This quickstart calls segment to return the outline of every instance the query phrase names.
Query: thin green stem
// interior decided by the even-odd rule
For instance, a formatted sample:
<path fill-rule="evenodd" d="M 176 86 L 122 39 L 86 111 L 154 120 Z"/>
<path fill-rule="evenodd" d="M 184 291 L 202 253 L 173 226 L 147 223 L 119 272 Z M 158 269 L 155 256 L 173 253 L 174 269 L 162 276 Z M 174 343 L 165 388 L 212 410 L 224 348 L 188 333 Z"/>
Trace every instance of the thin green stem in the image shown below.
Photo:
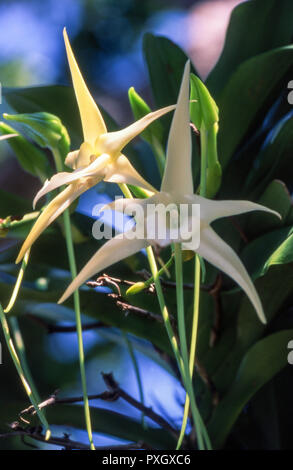
<path fill-rule="evenodd" d="M 159 277 L 159 273 L 153 251 L 152 247 L 148 246 L 146 250 L 151 271 L 155 284 L 157 297 L 158 299 L 164 323 L 172 349 L 177 362 L 184 386 L 190 398 L 193 418 L 196 426 L 196 430 L 198 438 L 198 445 L 200 450 L 204 449 L 203 435 L 208 448 L 209 446 L 209 441 L 205 427 L 197 407 L 193 390 L 192 381 L 190 378 L 188 367 L 188 359 L 187 362 L 187 369 L 185 366 L 179 350 L 178 343 L 172 327 L 168 310 L 166 304 L 161 285 Z M 132 194 L 126 185 L 119 185 L 125 197 L 132 198 Z"/>
<path fill-rule="evenodd" d="M 122 332 L 123 336 L 129 352 L 133 365 L 137 383 L 139 392 L 140 401 L 143 406 L 145 404 L 143 388 L 141 377 L 138 364 L 132 343 L 129 339 L 127 334 L 123 331 Z M 143 428 L 145 429 L 147 428 L 147 424 L 145 421 L 145 416 L 144 412 L 142 412 L 141 419 Z"/>
<path fill-rule="evenodd" d="M 34 394 L 28 381 L 20 361 L 10 333 L 9 326 L 4 312 L 1 303 L 0 305 L 0 319 L 2 326 L 4 335 L 9 352 L 16 368 L 19 376 L 24 387 L 26 393 L 31 403 L 35 409 L 40 421 L 44 425 L 46 432 L 46 440 L 50 439 L 51 433 L 48 423 L 43 413 L 39 408 L 37 399 Z"/>
<path fill-rule="evenodd" d="M 85 368 L 85 360 L 81 316 L 79 290 L 75 290 L 74 295 L 73 293 L 77 333 L 78 341 L 79 359 L 83 398 L 83 403 L 86 427 L 91 450 L 95 450 L 93 439 L 90 411 L 87 389 L 86 373 Z M 77 276 L 77 272 L 71 226 L 69 210 L 68 209 L 64 211 L 63 215 L 66 243 L 69 263 L 72 280 Z M 59 172 L 63 170 L 62 160 L 58 150 L 54 148 L 53 153 L 57 171 Z"/>
<path fill-rule="evenodd" d="M 26 355 L 26 351 L 25 346 L 19 324 L 18 320 L 15 316 L 11 316 L 8 320 L 11 328 L 15 346 L 15 348 L 18 354 L 22 368 L 23 368 L 24 374 L 30 386 L 32 393 L 35 398 L 37 403 L 41 403 L 41 399 L 38 392 L 33 380 L 27 360 Z"/>
<path fill-rule="evenodd" d="M 26 268 L 28 263 L 30 251 L 30 249 L 28 249 L 24 256 L 20 270 L 10 299 L 7 306 L 4 310 L 4 313 L 9 313 L 12 309 L 14 305 L 18 295 L 20 289 L 24 274 Z"/>
<path fill-rule="evenodd" d="M 9 320 L 10 326 L 11 328 L 15 346 L 14 347 L 14 351 L 10 350 L 11 356 L 15 351 L 16 353 L 23 371 L 23 375 L 27 384 L 28 384 L 31 391 L 31 395 L 33 398 L 34 403 L 39 404 L 41 400 L 36 387 L 27 362 L 24 342 L 18 322 L 17 318 L 11 316 Z M 9 313 L 12 309 L 17 299 L 29 258 L 30 248 L 25 254 L 21 267 L 18 274 L 16 282 L 14 286 L 13 291 L 7 306 L 4 310 L 5 314 Z M 39 416 L 43 416 L 41 421 L 49 432 L 49 424 L 48 424 L 43 411 L 36 406 L 35 409 Z M 24 380 L 21 378 L 22 382 Z"/>
<path fill-rule="evenodd" d="M 200 279 L 201 269 L 199 255 L 195 255 L 195 268 L 194 291 L 193 316 L 192 332 L 191 339 L 190 351 L 189 360 L 189 372 L 192 378 L 193 374 L 195 361 L 196 345 L 198 326 L 199 310 L 200 288 Z M 190 403 L 189 397 L 190 396 L 186 395 L 183 418 L 180 434 L 177 445 L 176 450 L 180 450 L 185 433 L 188 419 Z"/>

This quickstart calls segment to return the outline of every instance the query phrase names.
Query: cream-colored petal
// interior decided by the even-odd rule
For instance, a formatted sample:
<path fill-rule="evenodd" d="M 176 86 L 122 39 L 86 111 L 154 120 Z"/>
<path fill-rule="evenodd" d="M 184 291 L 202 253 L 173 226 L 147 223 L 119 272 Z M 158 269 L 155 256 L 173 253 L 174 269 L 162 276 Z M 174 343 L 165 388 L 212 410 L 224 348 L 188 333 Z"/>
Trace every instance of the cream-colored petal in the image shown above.
<path fill-rule="evenodd" d="M 231 247 L 220 238 L 210 226 L 201 231 L 200 247 L 196 250 L 199 255 L 232 278 L 245 292 L 249 298 L 255 309 L 261 322 L 266 323 L 266 321 L 261 302 L 256 290 L 243 264 L 238 256 Z"/>
<path fill-rule="evenodd" d="M 107 132 L 106 126 L 98 107 L 92 97 L 88 89 L 82 76 L 72 50 L 70 44 L 65 27 L 63 32 L 67 55 L 71 73 L 75 93 L 78 104 L 82 125 L 84 137 L 84 140 L 93 146 L 97 137 Z"/>
<path fill-rule="evenodd" d="M 41 197 L 55 189 L 66 184 L 70 184 L 79 179 L 89 177 L 95 177 L 103 179 L 105 172 L 105 168 L 110 160 L 110 157 L 107 155 L 101 155 L 100 157 L 96 158 L 96 160 L 88 166 L 84 168 L 77 169 L 71 173 L 67 172 L 62 172 L 55 175 L 49 180 L 46 181 L 43 186 L 37 194 L 33 202 L 33 206 L 35 209 L 36 204 Z"/>
<path fill-rule="evenodd" d="M 167 157 L 166 164 L 161 187 L 161 191 L 180 194 L 193 194 L 193 183 L 191 161 L 192 152 L 191 143 L 190 117 L 189 114 L 189 86 L 190 62 L 188 61 L 185 66 L 184 72 L 178 98 L 176 109 L 173 118 L 169 135 L 167 149 Z"/>
<path fill-rule="evenodd" d="M 17 135 L 19 134 L 8 134 L 0 136 L 0 141 L 8 139 L 15 137 L 19 136 Z"/>
<path fill-rule="evenodd" d="M 59 209 L 62 207 L 66 208 L 70 204 L 66 201 L 72 201 L 82 193 L 73 186 L 75 185 L 70 185 L 52 200 L 44 210 L 38 218 L 27 237 L 22 246 L 18 256 L 16 260 L 16 264 L 20 262 L 24 256 L 26 252 L 33 244 L 41 234 L 55 219 L 61 213 Z"/>
<path fill-rule="evenodd" d="M 106 174 L 104 178 L 105 181 L 113 183 L 125 184 L 129 184 L 141 187 L 152 192 L 156 192 L 156 189 L 151 185 L 143 178 L 140 175 L 131 164 L 127 158 L 121 154 L 118 158 L 110 163 L 107 167 Z"/>
<path fill-rule="evenodd" d="M 109 210 L 123 213 L 124 212 L 130 208 L 135 206 L 136 204 L 142 207 L 146 206 L 148 202 L 149 202 L 151 198 L 145 199 L 140 199 L 132 198 L 134 199 L 120 197 L 109 203 L 107 204 L 106 204 L 101 208 L 99 212 L 103 212 L 107 210 Z"/>
<path fill-rule="evenodd" d="M 65 165 L 73 169 L 73 170 L 90 165 L 91 161 L 91 156 L 93 156 L 94 152 L 92 146 L 86 142 L 83 142 L 79 150 L 73 151 L 68 154 L 65 160 Z"/>
<path fill-rule="evenodd" d="M 201 218 L 209 223 L 219 218 L 238 215 L 240 214 L 258 210 L 267 212 L 281 218 L 279 213 L 264 206 L 259 204 L 248 201 L 238 200 L 229 200 L 219 201 L 211 200 L 204 198 L 200 196 L 194 196 L 193 203 L 200 204 Z"/>
<path fill-rule="evenodd" d="M 74 279 L 58 302 L 59 304 L 63 302 L 77 289 L 91 277 L 110 266 L 138 252 L 147 246 L 147 242 L 142 239 L 135 239 L 131 240 L 127 238 L 127 233 L 125 234 L 121 234 L 110 240 L 102 246 L 81 271 L 75 279 Z"/>
<path fill-rule="evenodd" d="M 101 135 L 99 139 L 97 139 L 95 147 L 98 152 L 110 154 L 113 157 L 117 157 L 121 152 L 124 147 L 133 139 L 137 136 L 149 125 L 154 121 L 169 112 L 175 109 L 175 104 L 170 106 L 166 107 L 150 113 L 145 116 L 122 130 Z"/>

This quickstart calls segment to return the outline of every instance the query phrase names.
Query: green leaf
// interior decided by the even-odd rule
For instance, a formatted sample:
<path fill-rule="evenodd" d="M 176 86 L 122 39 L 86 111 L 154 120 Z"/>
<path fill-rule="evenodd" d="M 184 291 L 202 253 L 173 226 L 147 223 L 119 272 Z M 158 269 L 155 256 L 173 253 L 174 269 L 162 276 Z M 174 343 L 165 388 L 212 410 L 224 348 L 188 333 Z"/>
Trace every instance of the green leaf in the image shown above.
<path fill-rule="evenodd" d="M 233 10 L 226 36 L 225 44 L 221 55 L 218 62 L 210 74 L 207 80 L 208 88 L 218 97 L 232 73 L 236 71 L 237 67 L 246 60 L 271 49 L 283 46 L 291 43 L 292 35 L 293 32 L 291 19 L 293 15 L 293 5 L 291 0 L 255 0 L 240 4 Z M 239 94 L 244 90 L 239 88 Z"/>
<path fill-rule="evenodd" d="M 274 255 L 275 252 L 284 245 L 284 251 L 287 243 L 289 248 L 292 231 L 292 227 L 284 227 L 272 231 L 255 239 L 244 248 L 241 254 L 241 257 L 245 265 L 253 278 L 256 278 L 262 276 L 272 264 L 286 264 L 285 257 L 279 262 L 271 263 L 270 260 Z M 288 258 L 288 262 L 290 262 L 291 256 L 289 249 L 287 253 Z M 282 251 L 280 250 L 280 256 Z"/>
<path fill-rule="evenodd" d="M 8 140 L 7 142 L 10 146 L 14 152 L 17 158 L 19 163 L 24 170 L 30 173 L 35 176 L 43 178 L 48 175 L 49 170 L 49 166 L 48 161 L 46 157 L 43 152 L 38 149 L 32 144 L 29 142 L 14 129 L 4 122 L 0 122 L 0 131 L 2 135 L 13 133 L 11 132 L 18 134 L 18 136 Z"/>
<path fill-rule="evenodd" d="M 292 74 L 293 66 L 293 46 L 289 46 L 276 49 L 252 58 L 241 64 L 233 74 L 227 83 L 218 101 L 220 112 L 219 149 L 219 155 L 221 155 L 221 163 L 224 168 L 227 165 L 233 154 L 239 145 L 243 140 L 256 121 L 258 122 L 262 120 L 266 109 L 272 104 L 278 95 L 287 85 L 286 76 Z"/>
<path fill-rule="evenodd" d="M 79 112 L 76 101 L 73 89 L 71 87 L 54 85 L 52 86 L 31 87 L 23 88 L 3 88 L 3 95 L 6 101 L 12 109 L 18 113 L 30 113 L 43 112 L 50 113 L 58 117 L 62 122 L 68 131 L 71 138 L 73 147 L 79 147 L 82 141 L 82 132 Z M 108 129 L 111 131 L 117 130 L 117 125 L 108 113 L 99 105 Z"/>
<path fill-rule="evenodd" d="M 148 105 L 140 96 L 135 90 L 134 87 L 131 87 L 128 92 L 128 96 L 131 107 L 135 120 L 138 120 L 146 115 L 151 112 L 151 108 Z M 156 120 L 143 131 L 140 135 L 143 139 L 147 141 L 151 146 L 154 138 L 161 142 L 163 134 L 162 126 L 159 120 Z"/>
<path fill-rule="evenodd" d="M 245 405 L 256 392 L 286 366 L 287 362 L 288 347 L 288 343 L 293 337 L 293 329 L 281 331 L 273 334 L 259 341 L 251 347 L 242 360 L 235 379 L 232 385 L 227 393 L 216 408 L 208 427 L 208 430 L 213 443 L 216 448 L 221 447 L 225 441 L 235 422 Z"/>
<path fill-rule="evenodd" d="M 244 231 L 249 240 L 250 239 L 264 233 L 281 227 L 285 225 L 292 206 L 290 195 L 286 186 L 282 181 L 274 180 L 267 187 L 257 202 L 262 205 L 278 212 L 282 218 L 281 220 L 275 216 L 267 213 L 261 212 L 251 214 L 247 219 L 248 221 Z"/>
<path fill-rule="evenodd" d="M 26 113 L 13 115 L 5 114 L 3 115 L 6 120 L 17 122 L 28 136 L 41 147 L 53 149 L 57 148 L 62 156 L 65 158 L 70 148 L 70 139 L 67 130 L 58 117 L 52 114 L 45 112 L 39 112 L 35 113 Z"/>
<path fill-rule="evenodd" d="M 161 36 L 156 36 L 150 33 L 144 35 L 143 44 L 143 49 L 148 68 L 152 88 L 156 104 L 158 107 L 162 107 L 176 103 L 181 82 L 184 67 L 188 58 L 184 52 L 174 43 L 170 40 Z"/>
<path fill-rule="evenodd" d="M 254 197 L 258 197 L 265 188 L 272 178 L 283 178 L 289 183 L 293 175 L 291 158 L 292 160 L 293 132 L 293 118 L 288 118 L 287 114 L 273 129 L 268 136 L 262 149 L 257 156 L 246 182 L 245 187 L 245 191 L 251 191 Z"/>

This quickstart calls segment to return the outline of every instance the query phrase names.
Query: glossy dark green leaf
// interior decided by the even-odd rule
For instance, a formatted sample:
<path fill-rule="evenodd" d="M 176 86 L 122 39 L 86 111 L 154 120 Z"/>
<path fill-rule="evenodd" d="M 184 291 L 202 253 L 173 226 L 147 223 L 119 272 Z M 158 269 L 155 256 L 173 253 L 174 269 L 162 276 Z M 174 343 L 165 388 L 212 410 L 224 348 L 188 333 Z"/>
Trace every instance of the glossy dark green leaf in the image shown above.
<path fill-rule="evenodd" d="M 293 5 L 291 0 L 256 0 L 241 3 L 232 12 L 223 50 L 218 62 L 208 77 L 207 83 L 210 90 L 218 97 L 231 75 L 241 63 L 252 57 L 278 47 L 290 44 L 293 34 L 293 29 L 291 20 L 293 13 Z"/>
<path fill-rule="evenodd" d="M 293 337 L 293 329 L 289 330 L 284 330 L 273 334 L 255 343 L 244 356 L 242 360 L 234 382 L 225 396 L 216 408 L 208 427 L 211 438 L 216 448 L 220 447 L 224 442 L 237 418 L 250 398 L 265 384 L 287 365 L 288 343 Z"/>
<path fill-rule="evenodd" d="M 290 184 L 293 175 L 292 166 L 293 126 L 293 118 L 288 115 L 275 125 L 266 140 L 262 149 L 255 158 L 254 163 L 246 182 L 244 186 L 246 191 L 249 191 L 254 197 L 258 197 L 268 184 L 272 178 L 281 178 Z"/>
<path fill-rule="evenodd" d="M 251 214 L 248 218 L 248 222 L 245 230 L 246 234 L 249 239 L 256 236 L 281 227 L 285 225 L 292 206 L 290 195 L 286 185 L 281 181 L 277 180 L 273 180 L 267 187 L 257 202 L 262 205 L 276 211 L 280 214 L 281 220 L 277 217 L 270 214 L 259 211 Z"/>
<path fill-rule="evenodd" d="M 49 175 L 49 163 L 43 151 L 42 151 L 37 148 L 31 143 L 27 141 L 24 137 L 17 132 L 10 126 L 3 122 L 0 122 L 0 133 L 3 135 L 12 133 L 18 133 L 17 137 L 8 140 L 7 142 L 14 152 L 17 158 L 19 163 L 24 170 L 32 174 L 32 175 L 44 178 Z"/>
<path fill-rule="evenodd" d="M 293 46 L 287 46 L 264 53 L 247 60 L 240 65 L 227 82 L 221 95 L 217 101 L 220 111 L 219 152 L 222 167 L 226 167 L 233 154 L 254 124 L 263 119 L 267 108 L 273 103 L 280 92 L 287 87 L 287 78 L 293 71 Z"/>
<path fill-rule="evenodd" d="M 144 35 L 143 45 L 143 49 L 148 68 L 152 89 L 157 107 L 163 107 L 177 102 L 179 89 L 185 64 L 188 58 L 184 52 L 175 43 L 163 36 L 156 36 L 150 33 Z"/>

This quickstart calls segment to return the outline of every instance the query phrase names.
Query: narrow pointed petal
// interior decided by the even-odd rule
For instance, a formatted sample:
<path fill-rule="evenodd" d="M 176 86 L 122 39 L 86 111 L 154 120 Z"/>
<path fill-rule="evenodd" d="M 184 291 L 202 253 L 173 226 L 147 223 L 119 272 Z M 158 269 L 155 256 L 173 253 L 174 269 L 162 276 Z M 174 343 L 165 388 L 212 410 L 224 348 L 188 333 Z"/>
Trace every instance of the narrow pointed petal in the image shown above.
<path fill-rule="evenodd" d="M 19 136 L 17 135 L 19 134 L 8 134 L 0 136 L 0 141 L 8 139 L 15 137 Z"/>
<path fill-rule="evenodd" d="M 67 55 L 71 73 L 75 93 L 78 104 L 82 125 L 84 137 L 85 141 L 93 145 L 98 136 L 107 132 L 106 126 L 102 116 L 85 83 L 80 71 L 72 50 L 70 44 L 65 27 L 63 32 Z"/>
<path fill-rule="evenodd" d="M 189 86 L 190 62 L 188 61 L 185 66 L 184 72 L 178 98 L 176 109 L 173 118 L 168 140 L 166 165 L 161 186 L 161 191 L 180 194 L 193 194 L 193 185 L 191 161 L 192 150 L 191 143 L 190 118 L 189 113 Z"/>
<path fill-rule="evenodd" d="M 260 299 L 254 286 L 243 264 L 238 256 L 231 247 L 222 240 L 214 231 L 210 226 L 201 231 L 200 247 L 196 250 L 199 255 L 232 278 L 245 292 L 249 298 L 255 309 L 261 322 L 266 323 L 266 321 Z"/>
<path fill-rule="evenodd" d="M 121 154 L 114 162 L 108 165 L 106 173 L 104 180 L 108 182 L 123 184 L 129 184 L 141 187 L 152 192 L 156 192 L 156 189 L 145 180 L 140 175 L 131 164 L 125 156 Z"/>
<path fill-rule="evenodd" d="M 277 216 L 277 217 L 281 218 L 280 214 L 277 212 L 259 204 L 248 201 L 240 201 L 235 200 L 219 201 L 210 200 L 199 196 L 194 196 L 194 203 L 200 204 L 201 216 L 202 219 L 209 223 L 219 218 L 238 215 L 240 214 L 258 210 L 267 212 Z"/>
<path fill-rule="evenodd" d="M 147 242 L 143 239 L 133 239 L 133 240 L 126 238 L 127 234 L 121 234 L 110 240 L 102 246 L 81 271 L 69 286 L 58 302 L 59 304 L 64 302 L 70 295 L 90 278 L 94 275 L 105 269 L 113 264 L 138 252 L 147 246 Z"/>
<path fill-rule="evenodd" d="M 108 153 L 112 156 L 116 157 L 129 142 L 137 136 L 149 125 L 154 121 L 169 112 L 175 109 L 177 105 L 173 105 L 166 107 L 150 113 L 146 115 L 142 118 L 122 130 L 105 134 L 100 137 L 96 142 L 96 146 L 98 150 L 103 153 Z"/>
<path fill-rule="evenodd" d="M 49 192 L 63 185 L 72 183 L 77 180 L 88 177 L 96 177 L 101 180 L 105 174 L 105 168 L 110 158 L 108 155 L 101 155 L 100 157 L 96 158 L 96 160 L 86 168 L 81 168 L 76 170 L 71 173 L 67 172 L 62 172 L 55 175 L 49 180 L 46 181 L 43 186 L 37 194 L 33 202 L 34 209 L 39 199 Z M 87 188 L 85 185 L 85 191 Z"/>
<path fill-rule="evenodd" d="M 58 216 L 62 212 L 66 209 L 73 200 L 81 194 L 80 190 L 78 191 L 72 184 L 63 191 L 51 201 L 41 214 L 35 223 L 26 239 L 23 244 L 16 260 L 16 264 L 20 262 L 24 256 L 26 252 L 33 244 L 38 238 L 41 234 Z M 61 212 L 61 207 L 63 209 Z"/>

